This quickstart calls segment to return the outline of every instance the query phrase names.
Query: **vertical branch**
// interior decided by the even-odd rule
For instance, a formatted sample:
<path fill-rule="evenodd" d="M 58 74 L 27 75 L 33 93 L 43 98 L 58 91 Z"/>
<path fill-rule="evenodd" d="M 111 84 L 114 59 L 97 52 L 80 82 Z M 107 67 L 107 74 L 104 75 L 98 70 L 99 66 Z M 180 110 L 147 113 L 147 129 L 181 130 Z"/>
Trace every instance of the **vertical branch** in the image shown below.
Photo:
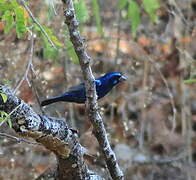
<path fill-rule="evenodd" d="M 105 160 L 110 173 L 113 179 L 117 180 L 118 179 L 123 179 L 123 174 L 118 165 L 115 154 L 112 150 L 108 140 L 105 128 L 101 117 L 98 109 L 97 98 L 96 92 L 95 81 L 90 65 L 90 58 L 85 49 L 85 45 L 84 44 L 83 39 L 80 35 L 78 28 L 78 22 L 76 19 L 75 13 L 72 0 L 62 0 L 64 6 L 64 10 L 65 22 L 67 25 L 69 30 L 70 38 L 71 42 L 72 42 L 77 55 L 79 59 L 80 64 L 84 79 L 86 89 L 87 103 L 87 108 L 89 119 L 91 122 L 93 126 L 93 132 L 98 141 L 104 155 Z"/>
<path fill-rule="evenodd" d="M 143 148 L 144 142 L 144 133 L 145 129 L 144 128 L 146 124 L 146 106 L 147 90 L 147 85 L 149 70 L 149 61 L 146 61 L 145 59 L 144 64 L 144 72 L 143 77 L 142 88 L 144 93 L 143 94 L 141 97 L 141 108 L 142 110 L 140 131 L 139 143 L 139 147 L 142 151 Z"/>

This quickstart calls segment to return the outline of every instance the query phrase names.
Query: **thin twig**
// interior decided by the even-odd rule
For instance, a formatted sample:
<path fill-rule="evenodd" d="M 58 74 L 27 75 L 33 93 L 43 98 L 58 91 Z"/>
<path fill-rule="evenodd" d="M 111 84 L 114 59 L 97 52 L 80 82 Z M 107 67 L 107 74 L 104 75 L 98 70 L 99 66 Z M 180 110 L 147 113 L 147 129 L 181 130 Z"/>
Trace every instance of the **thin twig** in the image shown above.
<path fill-rule="evenodd" d="M 15 89 L 14 90 L 14 94 L 15 94 L 22 84 L 24 80 L 27 80 L 29 86 L 31 87 L 31 85 L 28 79 L 28 74 L 31 69 L 33 73 L 34 72 L 33 67 L 32 60 L 33 62 L 33 56 L 34 42 L 35 35 L 32 33 L 31 38 L 31 46 L 29 59 L 27 65 L 27 67 L 25 73 Z"/>
<path fill-rule="evenodd" d="M 143 161 L 137 160 L 136 159 L 132 161 L 133 163 L 142 164 L 153 164 L 151 163 L 160 164 L 164 164 L 171 163 L 182 160 L 188 156 L 188 152 L 181 152 L 178 156 L 172 157 L 159 158 L 155 157 L 157 158 L 153 157 L 147 157 L 146 160 Z"/>
<path fill-rule="evenodd" d="M 39 22 L 38 22 L 33 14 L 29 8 L 26 4 L 24 0 L 18 0 L 20 3 L 26 10 L 31 18 L 36 25 L 37 23 L 37 25 L 43 33 L 46 38 L 50 44 L 51 44 L 53 48 L 58 49 L 56 47 L 50 38 L 45 30 Z"/>
<path fill-rule="evenodd" d="M 37 101 L 39 108 L 39 109 L 43 116 L 44 113 L 43 108 L 42 110 L 40 99 L 38 93 L 37 88 L 35 84 L 33 77 L 30 82 L 31 82 L 31 86 L 35 97 Z"/>
<path fill-rule="evenodd" d="M 159 74 L 161 78 L 162 79 L 164 84 L 165 84 L 168 95 L 169 95 L 172 108 L 173 114 L 172 123 L 173 121 L 172 130 L 173 132 L 176 127 L 176 111 L 177 113 L 176 109 L 173 95 L 169 87 L 169 85 L 163 74 L 160 69 L 152 58 L 152 56 L 151 58 L 148 54 L 147 56 L 148 60 L 150 61 L 152 65 Z"/>
<path fill-rule="evenodd" d="M 55 15 L 56 17 L 58 15 L 56 11 L 55 4 L 54 6 L 54 1 L 52 0 L 51 3 L 51 5 Z"/>
<path fill-rule="evenodd" d="M 149 55 L 144 51 L 143 50 L 140 46 L 135 43 L 135 47 L 138 48 L 138 49 L 140 52 L 138 56 L 136 56 L 136 60 L 137 58 L 143 60 L 143 61 L 147 60 L 151 63 L 153 68 L 157 71 L 164 84 L 166 87 L 167 92 L 170 99 L 170 101 L 172 109 L 173 116 L 172 119 L 172 131 L 174 131 L 176 127 L 176 115 L 177 111 L 176 109 L 173 95 L 169 87 L 169 85 L 160 68 L 156 62 L 153 58 L 153 57 Z"/>
<path fill-rule="evenodd" d="M 17 143 L 21 143 L 22 142 L 35 145 L 42 145 L 40 143 L 32 142 L 18 137 L 14 136 L 11 135 L 6 133 L 1 133 L 0 131 L 0 136 L 7 137 L 7 138 L 15 140 Z"/>

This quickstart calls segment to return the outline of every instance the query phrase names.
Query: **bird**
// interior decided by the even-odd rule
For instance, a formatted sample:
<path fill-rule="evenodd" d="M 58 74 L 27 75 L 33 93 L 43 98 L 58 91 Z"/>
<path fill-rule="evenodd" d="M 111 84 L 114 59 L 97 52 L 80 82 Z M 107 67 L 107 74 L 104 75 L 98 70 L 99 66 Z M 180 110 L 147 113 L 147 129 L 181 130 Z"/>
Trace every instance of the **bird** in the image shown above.
<path fill-rule="evenodd" d="M 67 92 L 66 92 L 61 95 L 50 98 L 45 100 L 41 102 L 41 106 L 45 106 L 53 103 L 61 101 L 74 103 L 83 104 L 85 103 L 86 99 L 86 95 L 85 84 L 83 83 L 79 84 L 79 85 L 69 88 Z M 125 81 L 127 78 L 120 73 L 118 72 L 108 72 L 110 73 L 106 73 L 104 76 L 98 77 L 100 78 L 95 79 L 96 91 L 97 95 L 97 99 L 101 99 L 102 98 L 116 85 L 120 82 L 123 81 Z"/>

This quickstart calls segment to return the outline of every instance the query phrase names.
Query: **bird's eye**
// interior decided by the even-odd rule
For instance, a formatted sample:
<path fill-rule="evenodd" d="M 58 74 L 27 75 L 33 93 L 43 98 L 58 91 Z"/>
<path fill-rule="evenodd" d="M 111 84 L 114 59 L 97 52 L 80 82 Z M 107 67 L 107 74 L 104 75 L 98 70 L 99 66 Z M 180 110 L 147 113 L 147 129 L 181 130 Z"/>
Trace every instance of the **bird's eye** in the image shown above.
<path fill-rule="evenodd" d="M 120 76 L 119 78 L 119 76 L 114 76 L 112 79 L 112 84 L 116 85 L 119 81 Z"/>

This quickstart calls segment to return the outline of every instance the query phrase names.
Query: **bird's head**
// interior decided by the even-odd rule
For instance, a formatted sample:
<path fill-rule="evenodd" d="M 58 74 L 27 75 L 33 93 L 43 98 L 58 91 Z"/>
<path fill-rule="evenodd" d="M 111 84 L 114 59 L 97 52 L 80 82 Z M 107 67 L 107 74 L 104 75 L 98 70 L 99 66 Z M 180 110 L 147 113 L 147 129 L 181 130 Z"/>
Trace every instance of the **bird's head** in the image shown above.
<path fill-rule="evenodd" d="M 125 81 L 127 78 L 120 73 L 118 72 L 111 72 L 106 74 L 105 73 L 104 78 L 109 81 L 107 82 L 112 85 L 113 86 L 114 86 L 120 82 Z"/>

